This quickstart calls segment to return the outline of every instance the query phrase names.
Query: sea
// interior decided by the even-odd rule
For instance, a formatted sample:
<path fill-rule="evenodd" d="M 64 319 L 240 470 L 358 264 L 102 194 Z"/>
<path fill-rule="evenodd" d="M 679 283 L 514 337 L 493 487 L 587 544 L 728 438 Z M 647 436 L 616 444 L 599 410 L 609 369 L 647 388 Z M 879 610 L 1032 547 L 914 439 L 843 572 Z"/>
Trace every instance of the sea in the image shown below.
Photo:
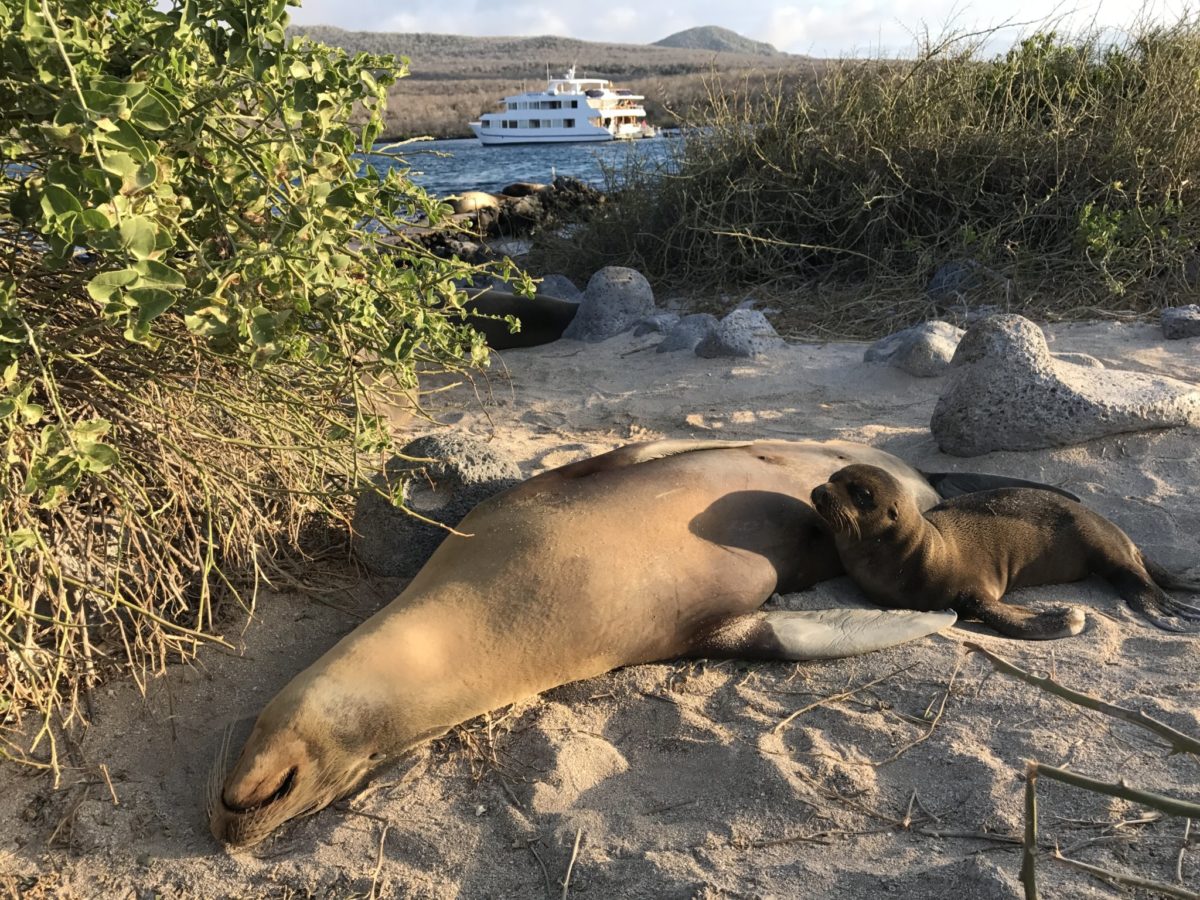
<path fill-rule="evenodd" d="M 655 172 L 668 169 L 679 147 L 679 138 L 658 137 L 631 141 L 484 146 L 474 139 L 462 139 L 423 141 L 394 146 L 391 151 L 401 155 L 400 161 L 372 154 L 365 159 L 372 165 L 399 165 L 409 169 L 409 178 L 429 193 L 439 197 L 468 190 L 498 191 L 505 186 L 517 182 L 550 183 L 556 175 L 573 177 L 602 190 L 618 186 L 632 167 Z"/>

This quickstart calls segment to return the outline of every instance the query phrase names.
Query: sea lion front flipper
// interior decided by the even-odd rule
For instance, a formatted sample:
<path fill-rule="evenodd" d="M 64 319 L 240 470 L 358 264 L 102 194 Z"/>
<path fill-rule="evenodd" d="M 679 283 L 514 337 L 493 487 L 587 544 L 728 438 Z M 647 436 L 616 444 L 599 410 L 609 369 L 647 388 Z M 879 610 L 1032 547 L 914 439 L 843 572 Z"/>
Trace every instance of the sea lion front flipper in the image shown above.
<path fill-rule="evenodd" d="M 943 473 L 921 473 L 944 500 L 970 493 L 1007 488 L 1028 488 L 1044 490 L 1055 493 L 1077 502 L 1081 502 L 1078 496 L 1062 488 L 1044 483 L 992 474 L 955 472 Z"/>
<path fill-rule="evenodd" d="M 961 596 L 955 600 L 954 607 L 964 618 L 975 618 L 1006 637 L 1028 640 L 1044 640 L 1062 638 L 1079 634 L 1085 625 L 1086 617 L 1083 611 L 1076 607 L 1059 607 L 1041 611 L 1007 602 L 1002 599 L 983 599 L 973 596 Z"/>
<path fill-rule="evenodd" d="M 762 611 L 724 618 L 701 636 L 681 655 L 706 658 L 797 661 L 848 657 L 882 649 L 940 631 L 954 624 L 956 615 L 948 611 L 931 612 L 899 611 L 836 608 L 812 611 Z"/>

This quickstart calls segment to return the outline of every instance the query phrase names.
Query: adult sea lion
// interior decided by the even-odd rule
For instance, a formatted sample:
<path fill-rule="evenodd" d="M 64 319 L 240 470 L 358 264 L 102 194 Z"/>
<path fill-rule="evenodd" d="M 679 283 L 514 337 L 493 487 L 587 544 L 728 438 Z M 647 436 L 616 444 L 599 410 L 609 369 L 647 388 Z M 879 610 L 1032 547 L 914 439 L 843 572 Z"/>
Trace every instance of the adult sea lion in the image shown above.
<path fill-rule="evenodd" d="M 537 346 L 558 340 L 578 312 L 579 304 L 547 294 L 536 294 L 532 299 L 504 290 L 491 288 L 477 292 L 469 288 L 470 297 L 463 306 L 473 314 L 466 319 L 470 325 L 485 336 L 488 346 L 500 350 Z M 520 322 L 520 328 L 516 333 L 511 330 L 504 316 L 512 316 Z"/>
<path fill-rule="evenodd" d="M 1200 632 L 1200 609 L 1166 595 L 1161 587 L 1200 590 L 1200 585 L 1178 579 L 1150 561 L 1118 526 L 1074 500 L 1045 490 L 1000 489 L 962 495 L 922 512 L 922 499 L 890 472 L 872 465 L 854 464 L 840 470 L 812 492 L 813 505 L 834 531 L 838 554 L 847 572 L 872 600 L 887 607 L 927 610 L 954 610 L 960 617 L 977 619 L 1009 638 L 1048 639 L 1079 634 L 1086 620 L 1081 609 L 1066 606 L 1040 612 L 1001 599 L 1009 589 L 1077 581 L 1094 574 L 1106 578 L 1129 606 L 1163 630 Z"/>
<path fill-rule="evenodd" d="M 773 592 L 799 590 L 842 571 L 829 533 L 808 503 L 813 488 L 849 462 L 882 466 L 912 493 L 918 506 L 929 507 L 962 484 L 995 486 L 1012 480 L 977 476 L 924 476 L 895 457 L 868 446 L 843 442 L 732 442 L 662 441 L 629 446 L 544 473 L 480 504 L 458 525 L 401 594 L 291 681 L 263 710 L 236 763 L 210 796 L 210 829 L 219 840 L 238 847 L 253 844 L 293 817 L 316 811 L 351 790 L 374 768 L 473 716 L 570 681 L 592 677 L 620 666 L 684 656 L 788 660 L 849 656 L 925 635 L 952 624 L 953 614 L 840 610 L 816 612 L 756 611 Z"/>

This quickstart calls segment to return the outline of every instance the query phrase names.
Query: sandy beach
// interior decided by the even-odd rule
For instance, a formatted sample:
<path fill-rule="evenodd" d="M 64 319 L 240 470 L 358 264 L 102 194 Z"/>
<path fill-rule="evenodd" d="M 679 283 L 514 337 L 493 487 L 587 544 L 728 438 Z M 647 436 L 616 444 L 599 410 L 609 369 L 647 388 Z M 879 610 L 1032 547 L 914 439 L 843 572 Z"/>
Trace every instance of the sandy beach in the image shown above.
<path fill-rule="evenodd" d="M 238 653 L 207 648 L 196 662 L 148 679 L 144 697 L 132 683 L 113 682 L 95 691 L 93 716 L 60 786 L 11 764 L 0 767 L 0 896 L 62 897 L 752 898 L 1018 898 L 1025 759 L 1200 801 L 1200 759 L 1174 755 L 1145 731 L 1078 708 L 999 674 L 962 644 L 968 640 L 1112 702 L 1139 708 L 1183 731 L 1200 735 L 1200 639 L 1159 632 L 1131 615 L 1108 586 L 1096 580 L 1023 592 L 1032 604 L 1070 602 L 1088 610 L 1082 636 L 1048 643 L 1011 642 L 969 623 L 932 638 L 854 659 L 802 664 L 680 662 L 632 667 L 566 686 L 467 724 L 378 775 L 362 793 L 284 829 L 251 853 L 229 856 L 210 838 L 204 816 L 205 784 L 225 726 L 241 727 L 294 674 L 401 589 L 402 581 L 369 578 L 343 564 L 345 588 L 316 603 L 303 596 L 267 592 L 253 617 L 226 634 Z M 1200 434 L 1184 430 L 1129 434 L 1059 449 L 960 459 L 939 454 L 927 424 L 946 378 L 917 379 L 887 366 L 862 363 L 863 343 L 792 344 L 761 361 L 704 360 L 690 353 L 656 354 L 657 335 L 626 335 L 593 345 L 569 341 L 500 354 L 479 387 L 434 396 L 435 418 L 512 454 L 526 476 L 627 443 L 658 438 L 838 438 L 869 443 L 925 469 L 997 472 L 1061 485 L 1122 526 L 1148 554 L 1172 570 L 1200 574 Z M 1182 851 L 1185 821 L 1045 781 L 1039 787 L 1042 841 L 1074 858 L 1125 873 L 1200 889 L 1200 845 Z M 1090 353 L 1108 366 L 1200 382 L 1200 340 L 1164 341 L 1156 325 L 1097 323 L 1047 327 L 1051 351 Z M 1038 869 L 1044 898 L 1143 896 L 1046 859 Z M 859 602 L 855 587 L 844 577 L 776 602 L 805 609 Z M 778 730 L 779 722 L 803 707 L 812 707 Z"/>

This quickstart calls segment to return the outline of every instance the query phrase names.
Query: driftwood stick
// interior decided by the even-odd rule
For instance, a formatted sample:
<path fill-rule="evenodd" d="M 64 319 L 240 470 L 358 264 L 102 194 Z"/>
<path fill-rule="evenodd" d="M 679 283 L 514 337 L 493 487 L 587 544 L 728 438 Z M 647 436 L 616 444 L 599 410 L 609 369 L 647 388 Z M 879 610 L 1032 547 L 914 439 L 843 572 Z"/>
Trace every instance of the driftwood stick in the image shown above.
<path fill-rule="evenodd" d="M 1005 659 L 975 643 L 967 641 L 963 644 L 968 650 L 982 654 L 999 671 L 1014 677 L 1074 704 L 1126 721 L 1153 733 L 1167 741 L 1173 753 L 1188 753 L 1200 756 L 1200 740 L 1175 729 L 1139 710 L 1134 710 L 1108 703 L 1096 697 L 1070 689 L 1046 676 L 1038 676 L 1024 670 Z"/>
<path fill-rule="evenodd" d="M 1038 832 L 1036 790 L 1038 767 L 1037 763 L 1028 762 L 1026 770 L 1025 808 L 1024 834 L 1022 864 L 1020 871 L 1020 880 L 1024 887 L 1025 900 L 1038 900 L 1039 896 L 1036 881 L 1036 861 Z"/>
<path fill-rule="evenodd" d="M 1027 763 L 1027 772 L 1034 776 L 1041 775 L 1060 782 L 1094 792 L 1123 799 L 1173 815 L 1185 818 L 1200 818 L 1200 804 L 1181 800 L 1168 796 L 1131 787 L 1122 781 L 1116 783 L 1102 782 L 1069 771 L 1031 761 Z"/>
<path fill-rule="evenodd" d="M 1171 884 L 1141 878 L 1137 876 L 1114 872 L 1063 856 L 1056 851 L 1053 858 L 1062 863 L 1090 874 L 1100 879 L 1125 886 L 1146 889 L 1161 895 L 1182 900 L 1200 900 L 1200 894 Z"/>

